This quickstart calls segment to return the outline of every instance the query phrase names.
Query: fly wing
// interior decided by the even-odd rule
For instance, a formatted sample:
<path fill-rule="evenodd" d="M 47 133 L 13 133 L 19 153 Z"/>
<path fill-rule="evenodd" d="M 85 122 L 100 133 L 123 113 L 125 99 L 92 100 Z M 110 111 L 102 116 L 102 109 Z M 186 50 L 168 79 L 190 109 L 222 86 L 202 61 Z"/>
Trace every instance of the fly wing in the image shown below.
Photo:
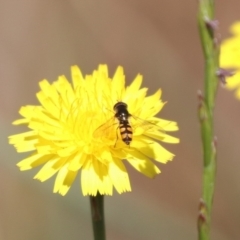
<path fill-rule="evenodd" d="M 136 130 L 137 128 L 141 129 L 140 128 L 145 132 L 145 131 L 154 132 L 158 131 L 159 133 L 159 131 L 163 133 L 165 133 L 165 131 L 162 127 L 157 124 L 158 122 L 154 120 L 145 120 L 133 115 L 131 115 L 132 121 L 131 119 L 132 125 L 132 127 Z"/>
<path fill-rule="evenodd" d="M 165 122 L 164 120 L 158 121 L 160 120 L 153 117 L 153 118 L 149 120 L 144 120 L 139 118 L 135 116 L 131 116 L 131 120 L 133 129 L 133 131 L 135 134 L 135 136 L 142 135 L 146 136 L 146 137 L 164 142 L 168 142 L 171 143 L 176 142 L 176 143 L 180 141 L 178 139 L 167 134 L 165 130 L 166 129 L 169 127 L 170 124 L 172 130 L 174 127 L 175 123 L 173 122 Z M 161 123 L 161 127 L 160 125 Z"/>
<path fill-rule="evenodd" d="M 111 118 L 101 125 L 94 131 L 93 136 L 97 138 L 104 137 L 104 136 L 107 137 L 113 134 L 114 132 L 116 135 L 116 131 L 113 129 L 115 129 L 117 125 L 115 124 L 117 124 L 114 117 Z"/>

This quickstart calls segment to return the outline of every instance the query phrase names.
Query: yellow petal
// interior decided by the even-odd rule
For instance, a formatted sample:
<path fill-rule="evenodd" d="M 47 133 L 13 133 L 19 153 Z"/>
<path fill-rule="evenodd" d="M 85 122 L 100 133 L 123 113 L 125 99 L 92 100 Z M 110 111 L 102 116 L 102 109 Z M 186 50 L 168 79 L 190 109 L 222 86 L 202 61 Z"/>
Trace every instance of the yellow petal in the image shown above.
<path fill-rule="evenodd" d="M 163 107 L 166 103 L 166 102 L 164 103 L 160 101 L 157 101 L 150 109 L 149 107 L 147 112 L 146 110 L 147 117 L 145 118 L 149 118 L 155 116 Z"/>
<path fill-rule="evenodd" d="M 54 105 L 58 106 L 59 102 L 58 101 L 59 99 L 58 94 L 55 88 L 51 85 L 50 84 L 45 78 L 43 81 L 39 82 L 39 85 L 41 89 L 43 94 L 51 100 L 54 104 Z"/>
<path fill-rule="evenodd" d="M 19 153 L 32 151 L 36 149 L 35 145 L 37 144 L 39 140 L 37 139 L 33 139 L 35 140 L 20 142 L 15 145 L 17 152 L 19 152 Z"/>
<path fill-rule="evenodd" d="M 32 106 L 28 105 L 28 106 L 21 107 L 19 111 L 20 114 L 24 117 L 29 120 L 33 118 L 36 114 L 36 112 L 44 110 L 43 109 L 43 108 L 39 106 Z"/>
<path fill-rule="evenodd" d="M 146 97 L 145 96 L 144 102 L 144 106 L 154 106 L 155 102 L 159 100 L 161 96 L 162 92 L 161 89 L 158 89 L 153 95 Z"/>
<path fill-rule="evenodd" d="M 68 81 L 65 76 L 59 76 L 58 80 L 52 84 L 54 85 L 54 86 L 57 90 L 59 94 L 59 101 L 61 101 L 61 106 L 63 107 L 70 108 L 71 105 L 75 99 L 75 94 L 71 85 Z"/>
<path fill-rule="evenodd" d="M 106 64 L 100 64 L 98 67 L 98 72 L 102 75 L 100 77 L 108 78 L 108 68 Z"/>
<path fill-rule="evenodd" d="M 173 121 L 170 121 L 154 117 L 151 118 L 147 120 L 155 122 L 153 123 L 155 124 L 161 128 L 162 129 L 166 131 L 177 131 L 179 129 L 177 123 Z"/>
<path fill-rule="evenodd" d="M 121 161 L 117 159 L 113 159 L 114 161 L 109 163 L 109 175 L 112 182 L 118 193 L 120 193 L 120 194 L 124 192 L 131 191 L 131 188 L 128 176 L 128 174 L 125 167 Z"/>
<path fill-rule="evenodd" d="M 97 196 L 96 195 L 99 190 L 99 194 L 112 195 L 112 184 L 109 177 L 108 172 L 107 166 L 106 166 L 102 164 L 95 160 L 93 165 L 91 162 L 86 162 L 82 169 L 81 176 L 81 181 L 82 191 L 84 196 L 89 195 Z"/>
<path fill-rule="evenodd" d="M 137 151 L 133 151 L 129 154 L 134 157 L 133 159 L 129 158 L 127 160 L 136 170 L 150 178 L 152 178 L 156 175 L 160 173 L 160 172 L 159 168 L 150 161 L 148 157 L 147 157 L 141 153 Z"/>
<path fill-rule="evenodd" d="M 112 99 L 114 99 L 116 103 L 117 102 L 121 101 L 123 98 L 123 97 L 125 90 L 125 74 L 124 76 L 123 68 L 120 66 L 119 66 L 116 71 L 113 77 L 112 82 L 112 91 L 111 89 Z"/>
<path fill-rule="evenodd" d="M 22 171 L 28 170 L 43 164 L 50 160 L 50 159 L 54 158 L 54 155 L 51 155 L 39 154 L 36 153 L 31 156 L 24 159 L 17 164 L 17 165 L 20 169 Z"/>
<path fill-rule="evenodd" d="M 238 21 L 233 24 L 232 25 L 230 28 L 230 30 L 233 34 L 240 35 L 240 21 Z"/>
<path fill-rule="evenodd" d="M 174 156 L 175 155 L 168 151 L 164 148 L 158 143 L 154 141 L 150 141 L 148 140 L 144 141 L 140 141 L 136 139 L 135 138 L 131 145 L 133 147 L 137 149 L 142 153 L 148 157 L 162 163 L 165 163 L 172 160 Z"/>
<path fill-rule="evenodd" d="M 65 157 L 69 156 L 74 153 L 77 149 L 77 146 L 75 145 L 70 145 L 66 147 L 57 151 L 58 155 L 61 157 Z"/>
<path fill-rule="evenodd" d="M 34 137 L 36 136 L 36 132 L 34 131 L 29 131 L 27 132 L 26 132 L 14 135 L 9 136 L 9 143 L 11 144 L 15 144 L 21 141 L 24 141 L 25 138 L 30 137 Z"/>
<path fill-rule="evenodd" d="M 46 96 L 43 92 L 38 92 L 36 95 L 39 101 L 46 110 L 50 113 L 51 113 L 52 116 L 56 116 L 58 117 L 60 113 L 60 111 L 58 107 L 54 104 L 50 98 Z M 40 114 L 40 111 L 37 113 Z M 39 110 L 41 109 L 37 109 L 35 110 Z"/>
<path fill-rule="evenodd" d="M 64 164 L 66 159 L 57 157 L 55 157 L 46 163 L 41 169 L 34 177 L 34 179 L 37 179 L 41 181 L 41 182 L 45 181 L 54 175 Z"/>
<path fill-rule="evenodd" d="M 74 89 L 78 89 L 79 87 L 83 85 L 84 79 L 82 74 L 81 71 L 78 66 L 74 65 L 76 66 L 72 66 L 71 69 L 71 75 L 74 88 Z"/>
<path fill-rule="evenodd" d="M 87 154 L 86 156 L 82 151 L 77 151 L 75 155 L 71 158 L 70 163 L 68 169 L 71 171 L 78 171 L 84 164 L 87 158 Z"/>
<path fill-rule="evenodd" d="M 70 171 L 68 168 L 68 163 L 61 167 L 61 168 L 58 173 L 55 181 L 54 188 L 53 192 L 55 193 L 59 192 L 62 196 L 66 195 L 66 194 L 70 188 L 74 181 L 77 175 L 77 171 Z"/>
<path fill-rule="evenodd" d="M 142 79 L 143 79 L 142 75 L 138 74 L 130 85 L 130 87 L 129 85 L 126 89 L 126 96 L 128 99 L 128 96 L 132 96 L 132 94 L 134 94 L 139 90 L 142 83 Z"/>
<path fill-rule="evenodd" d="M 147 90 L 147 88 L 144 88 L 140 90 L 136 93 L 135 94 L 133 98 L 133 96 L 128 100 L 124 101 L 127 103 L 129 111 L 130 111 L 130 113 L 135 115 L 137 114 L 137 110 L 140 109 L 142 110 L 143 101 L 145 96 L 146 96 Z"/>
<path fill-rule="evenodd" d="M 165 134 L 160 134 L 156 132 L 157 133 L 146 132 L 145 135 L 152 138 L 163 142 L 170 143 L 179 143 L 179 139 L 177 138 L 164 133 Z"/>
<path fill-rule="evenodd" d="M 29 122 L 29 120 L 27 119 L 18 119 L 20 120 L 16 120 L 11 124 L 15 125 L 28 124 Z"/>
<path fill-rule="evenodd" d="M 240 86 L 240 71 L 238 71 L 232 76 L 227 78 L 227 82 L 225 86 L 227 86 L 225 87 L 231 90 L 237 88 L 239 88 Z"/>

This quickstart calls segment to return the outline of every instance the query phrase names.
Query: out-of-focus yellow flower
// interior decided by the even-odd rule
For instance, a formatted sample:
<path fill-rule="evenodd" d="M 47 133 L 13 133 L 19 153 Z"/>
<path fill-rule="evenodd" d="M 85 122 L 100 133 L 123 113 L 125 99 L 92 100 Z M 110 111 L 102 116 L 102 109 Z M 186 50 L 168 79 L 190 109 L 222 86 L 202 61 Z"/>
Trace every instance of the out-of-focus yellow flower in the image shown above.
<path fill-rule="evenodd" d="M 36 94 L 41 106 L 25 106 L 20 109 L 20 113 L 24 118 L 14 122 L 14 125 L 25 124 L 29 127 L 30 131 L 10 136 L 10 144 L 14 145 L 18 152 L 34 151 L 31 155 L 17 164 L 21 171 L 28 170 L 43 165 L 39 172 L 33 177 L 43 182 L 57 173 L 53 192 L 66 195 L 79 171 L 81 175 L 81 183 L 83 195 L 91 195 L 95 196 L 98 192 L 103 195 L 112 195 L 113 185 L 119 194 L 131 190 L 128 173 L 123 162 L 128 162 L 138 171 L 151 178 L 161 172 L 152 160 L 163 163 L 173 159 L 174 155 L 161 146 L 156 140 L 171 143 L 179 143 L 178 139 L 166 134 L 167 131 L 174 131 L 178 130 L 176 122 L 169 121 L 154 117 L 162 108 L 165 104 L 160 100 L 161 90 L 146 98 L 147 88 L 140 88 L 143 76 L 137 75 L 132 84 L 125 89 L 125 78 L 122 66 L 118 67 L 112 79 L 108 75 L 107 65 L 99 65 L 98 69 L 84 78 L 79 68 L 75 66 L 71 67 L 72 84 L 69 83 L 65 76 L 61 76 L 51 84 L 45 79 L 39 83 L 41 90 Z M 132 138 L 129 145 L 122 140 L 124 134 L 119 132 L 127 129 L 119 127 L 119 122 L 112 107 L 119 101 L 126 103 L 130 114 L 129 121 L 133 135 L 129 134 Z"/>
<path fill-rule="evenodd" d="M 220 64 L 221 68 L 234 70 L 235 74 L 232 76 L 227 76 L 227 80 L 226 87 L 227 88 L 231 90 L 236 88 L 236 97 L 240 99 L 240 22 L 236 22 L 231 26 L 230 30 L 233 35 L 233 36 L 224 40 L 221 45 Z"/>

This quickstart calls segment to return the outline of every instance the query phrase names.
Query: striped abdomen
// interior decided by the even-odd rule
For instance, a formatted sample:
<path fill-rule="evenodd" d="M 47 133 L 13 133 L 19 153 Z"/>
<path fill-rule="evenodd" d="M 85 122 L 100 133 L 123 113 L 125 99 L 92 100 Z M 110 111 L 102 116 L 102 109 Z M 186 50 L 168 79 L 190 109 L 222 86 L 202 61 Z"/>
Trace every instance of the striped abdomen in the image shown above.
<path fill-rule="evenodd" d="M 115 104 L 113 108 L 115 112 L 115 117 L 118 119 L 119 123 L 120 134 L 123 142 L 128 145 L 129 145 L 132 140 L 132 128 L 130 125 L 128 120 L 131 116 L 127 109 L 127 104 L 123 102 L 119 102 Z"/>
<path fill-rule="evenodd" d="M 128 121 L 123 121 L 125 122 L 120 122 L 119 126 L 120 132 L 121 137 L 123 142 L 128 145 L 131 143 L 132 139 L 132 128 L 129 123 Z"/>

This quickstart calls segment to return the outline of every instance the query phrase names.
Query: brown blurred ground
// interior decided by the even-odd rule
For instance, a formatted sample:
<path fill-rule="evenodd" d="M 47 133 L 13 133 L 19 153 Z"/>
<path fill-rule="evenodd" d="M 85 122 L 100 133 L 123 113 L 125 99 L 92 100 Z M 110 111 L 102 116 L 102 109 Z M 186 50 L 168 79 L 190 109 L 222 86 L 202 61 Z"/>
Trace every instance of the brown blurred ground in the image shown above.
<path fill-rule="evenodd" d="M 133 190 L 131 194 L 118 195 L 106 198 L 106 216 L 108 240 L 120 240 L 124 239 L 139 240 L 151 239 L 176 240 L 197 239 L 196 223 L 198 202 L 201 194 L 201 152 L 197 111 L 196 91 L 202 89 L 203 61 L 196 25 L 197 1 L 158 1 L 128 0 L 79 1 L 75 0 L 61 1 L 54 0 L 42 1 L 18 0 L 6 1 L 0 0 L 0 119 L 1 123 L 0 182 L 0 240 L 7 240 L 63 240 L 92 239 L 90 216 L 88 200 L 80 195 L 78 179 L 69 193 L 65 198 L 52 194 L 53 179 L 44 184 L 32 180 L 35 171 L 20 173 L 14 165 L 23 157 L 16 153 L 12 146 L 8 146 L 6 136 L 22 130 L 9 124 L 18 117 L 17 113 L 21 105 L 37 103 L 34 95 L 38 90 L 38 81 L 44 78 L 54 81 L 58 75 L 64 74 L 69 76 L 70 65 L 78 64 L 85 73 L 90 73 L 100 63 L 108 63 L 112 74 L 118 65 L 124 66 L 129 83 L 138 72 L 144 75 L 144 85 L 149 87 L 151 93 L 160 86 L 163 90 L 163 100 L 169 102 L 159 116 L 179 122 L 180 130 L 176 135 L 182 139 L 178 146 L 166 146 L 176 154 L 174 161 L 162 167 L 162 174 L 154 180 L 147 179 L 129 168 Z M 218 147 L 218 169 L 212 232 L 213 240 L 240 240 L 240 150 L 238 146 L 240 141 L 240 103 L 235 100 L 232 93 L 219 88 L 215 113 L 216 119 L 215 129 L 219 140 Z M 228 26 L 234 21 L 239 19 L 240 2 L 236 0 L 217 1 L 217 16 L 220 21 L 220 28 L 223 38 L 228 35 Z"/>

